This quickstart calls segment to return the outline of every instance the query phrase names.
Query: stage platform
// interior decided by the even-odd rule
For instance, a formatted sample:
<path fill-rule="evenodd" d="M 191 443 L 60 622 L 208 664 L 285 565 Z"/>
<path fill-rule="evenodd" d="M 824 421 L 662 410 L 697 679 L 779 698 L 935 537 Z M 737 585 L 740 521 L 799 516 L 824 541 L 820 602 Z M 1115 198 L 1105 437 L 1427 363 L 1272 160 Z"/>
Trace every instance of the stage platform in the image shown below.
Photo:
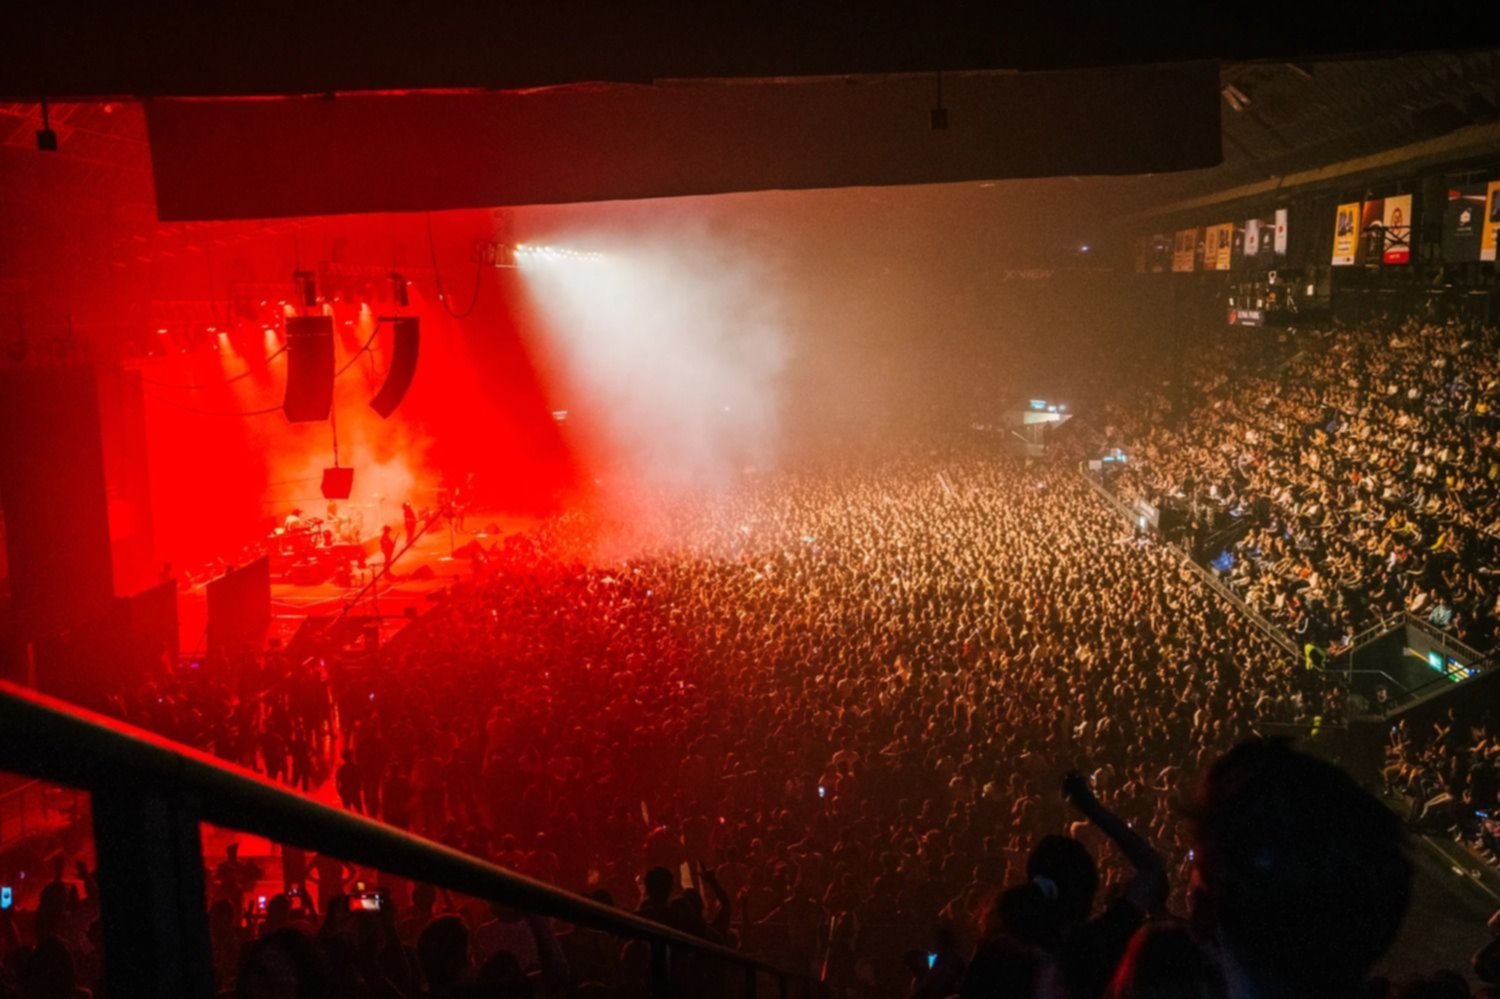
<path fill-rule="evenodd" d="M 391 572 L 366 591 L 367 576 L 346 587 L 331 579 L 307 586 L 276 578 L 271 582 L 271 620 L 265 638 L 279 637 L 286 644 L 308 618 L 335 615 L 347 608 L 349 616 L 378 623 L 381 641 L 387 641 L 411 620 L 432 606 L 436 594 L 473 571 L 469 560 L 452 554 L 475 540 L 487 547 L 507 535 L 534 527 L 534 519 L 495 513 L 477 513 L 466 516 L 466 530 L 451 532 L 446 522 L 435 522 L 406 552 L 398 554 Z M 185 655 L 206 653 L 208 615 L 206 582 L 179 591 L 178 610 L 179 649 Z M 382 560 L 378 552 L 369 562 L 372 574 L 379 575 Z M 493 533 L 482 529 L 490 525 L 499 529 Z"/>

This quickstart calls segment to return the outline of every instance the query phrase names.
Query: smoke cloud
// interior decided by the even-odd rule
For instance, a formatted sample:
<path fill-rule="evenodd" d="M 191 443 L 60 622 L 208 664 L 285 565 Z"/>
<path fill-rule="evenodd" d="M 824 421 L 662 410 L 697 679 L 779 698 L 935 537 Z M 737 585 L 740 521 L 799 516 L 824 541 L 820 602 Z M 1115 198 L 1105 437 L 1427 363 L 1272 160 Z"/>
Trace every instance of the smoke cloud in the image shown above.
<path fill-rule="evenodd" d="M 627 479 L 602 484 L 674 491 L 720 487 L 748 468 L 765 469 L 776 464 L 781 412 L 781 376 L 788 359 L 785 310 L 770 263 L 727 231 L 698 220 L 681 220 L 614 241 L 608 233 L 579 228 L 547 233 L 547 245 L 603 254 L 598 260 L 521 253 L 519 265 L 560 371 L 561 391 L 554 390 L 554 401 L 567 409 L 579 432 L 604 443 L 609 458 L 595 468 Z"/>

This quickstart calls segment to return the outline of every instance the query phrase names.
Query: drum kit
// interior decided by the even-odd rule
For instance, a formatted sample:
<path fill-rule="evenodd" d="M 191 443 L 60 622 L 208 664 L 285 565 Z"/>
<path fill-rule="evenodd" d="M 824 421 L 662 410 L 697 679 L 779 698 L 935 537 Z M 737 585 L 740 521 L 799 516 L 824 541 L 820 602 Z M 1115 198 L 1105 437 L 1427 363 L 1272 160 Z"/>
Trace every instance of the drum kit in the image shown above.
<path fill-rule="evenodd" d="M 340 511 L 336 503 L 330 503 L 326 517 L 304 517 L 295 509 L 284 523 L 273 530 L 267 540 L 273 574 L 304 584 L 320 583 L 330 578 L 347 579 L 355 586 L 354 573 L 364 564 L 365 554 L 362 542 L 363 514 L 358 508 L 348 512 Z"/>

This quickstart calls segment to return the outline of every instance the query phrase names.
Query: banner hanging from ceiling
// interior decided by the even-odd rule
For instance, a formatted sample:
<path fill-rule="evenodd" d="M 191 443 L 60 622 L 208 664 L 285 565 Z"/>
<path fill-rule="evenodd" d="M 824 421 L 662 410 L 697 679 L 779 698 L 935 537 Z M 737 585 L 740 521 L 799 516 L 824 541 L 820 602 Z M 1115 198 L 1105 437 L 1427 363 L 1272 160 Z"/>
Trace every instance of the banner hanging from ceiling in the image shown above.
<path fill-rule="evenodd" d="M 1480 259 L 1486 261 L 1495 261 L 1497 257 L 1497 238 L 1500 238 L 1500 181 L 1490 181 L 1487 190 L 1487 210 L 1483 218 L 1480 251 Z"/>
<path fill-rule="evenodd" d="M 1148 260 L 1148 268 L 1151 273 L 1164 273 L 1170 269 L 1173 249 L 1171 234 L 1157 233 L 1150 237 L 1151 245 Z"/>
<path fill-rule="evenodd" d="M 1287 256 L 1288 209 L 1276 209 L 1273 216 L 1253 218 L 1246 221 L 1244 233 L 1243 260 L 1252 266 L 1258 262 L 1271 263 L 1277 258 Z"/>
<path fill-rule="evenodd" d="M 1448 187 L 1442 234 L 1442 252 L 1445 260 L 1451 262 L 1472 262 L 1480 259 L 1486 207 L 1487 187 L 1481 182 Z"/>
<path fill-rule="evenodd" d="M 1360 263 L 1380 261 L 1384 246 L 1385 198 L 1367 200 L 1363 202 L 1359 231 L 1360 239 L 1357 249 L 1357 258 Z"/>
<path fill-rule="evenodd" d="M 1349 266 L 1356 263 L 1360 236 L 1359 228 L 1360 202 L 1351 202 L 1338 205 L 1337 209 L 1331 263 L 1335 266 Z"/>
<path fill-rule="evenodd" d="M 1381 262 L 1387 265 L 1409 264 L 1411 258 L 1412 210 L 1412 195 L 1406 194 L 1385 199 L 1383 213 L 1383 240 Z"/>
<path fill-rule="evenodd" d="M 1204 270 L 1229 270 L 1232 256 L 1232 247 L 1235 227 L 1233 223 L 1224 223 L 1207 227 L 1206 233 L 1206 244 L 1204 254 Z"/>
<path fill-rule="evenodd" d="M 1172 271 L 1180 273 L 1193 271 L 1198 237 L 1198 230 L 1195 228 L 1175 231 L 1172 258 Z"/>

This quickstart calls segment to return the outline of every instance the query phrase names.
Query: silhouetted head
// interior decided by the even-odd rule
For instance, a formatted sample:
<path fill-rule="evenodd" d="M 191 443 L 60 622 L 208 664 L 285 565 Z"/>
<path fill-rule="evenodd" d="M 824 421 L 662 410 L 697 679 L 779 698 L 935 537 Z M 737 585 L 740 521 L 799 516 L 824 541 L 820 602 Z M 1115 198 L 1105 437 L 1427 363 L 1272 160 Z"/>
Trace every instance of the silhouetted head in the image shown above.
<path fill-rule="evenodd" d="M 1192 810 L 1196 842 L 1196 867 L 1190 900 L 1195 931 L 1221 951 L 1229 976 L 1244 976 L 1259 992 L 1272 988 L 1295 995 L 1330 995 L 1352 991 L 1394 940 L 1409 903 L 1413 873 L 1398 817 L 1333 764 L 1293 750 L 1280 741 L 1250 740 L 1237 746 L 1213 764 Z"/>
<path fill-rule="evenodd" d="M 441 915 L 429 922 L 419 935 L 417 943 L 417 956 L 424 977 L 430 989 L 450 989 L 461 983 L 469 968 L 469 932 L 462 919 L 456 915 Z"/>
<path fill-rule="evenodd" d="M 249 948 L 241 962 L 235 986 L 235 999 L 328 999 L 330 992 L 329 974 L 319 947 L 309 935 L 293 928 L 285 928 L 268 934 L 257 941 Z"/>
<path fill-rule="evenodd" d="M 1088 919 L 1098 887 L 1099 875 L 1095 861 L 1081 842 L 1068 836 L 1049 835 L 1042 838 L 1032 850 L 1027 862 L 1027 876 L 1055 906 L 1064 927 L 1080 924 Z"/>
<path fill-rule="evenodd" d="M 673 888 L 673 878 L 671 872 L 666 867 L 658 866 L 650 869 L 646 872 L 644 879 L 644 887 L 646 896 L 652 903 L 665 904 L 670 896 Z"/>

